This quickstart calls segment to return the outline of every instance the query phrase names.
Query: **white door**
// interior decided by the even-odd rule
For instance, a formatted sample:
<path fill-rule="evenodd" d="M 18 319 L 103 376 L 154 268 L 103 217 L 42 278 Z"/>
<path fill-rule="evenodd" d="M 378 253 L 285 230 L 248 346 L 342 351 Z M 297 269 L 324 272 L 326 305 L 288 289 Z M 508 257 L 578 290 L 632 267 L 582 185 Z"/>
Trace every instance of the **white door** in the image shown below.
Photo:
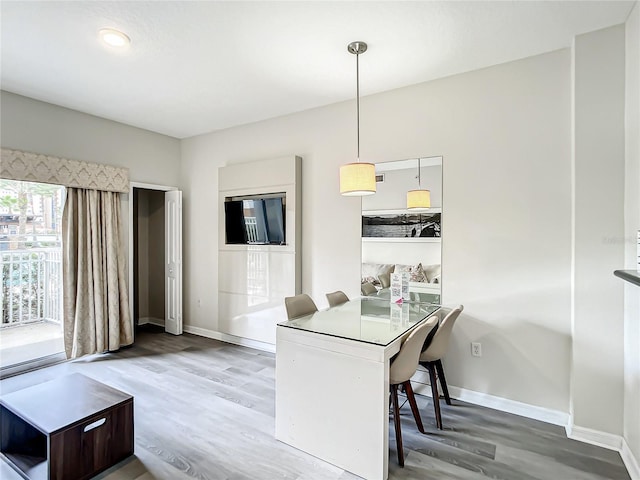
<path fill-rule="evenodd" d="M 176 335 L 182 334 L 182 209 L 182 192 L 178 190 L 165 192 L 165 293 L 166 302 L 165 323 L 165 332 Z"/>

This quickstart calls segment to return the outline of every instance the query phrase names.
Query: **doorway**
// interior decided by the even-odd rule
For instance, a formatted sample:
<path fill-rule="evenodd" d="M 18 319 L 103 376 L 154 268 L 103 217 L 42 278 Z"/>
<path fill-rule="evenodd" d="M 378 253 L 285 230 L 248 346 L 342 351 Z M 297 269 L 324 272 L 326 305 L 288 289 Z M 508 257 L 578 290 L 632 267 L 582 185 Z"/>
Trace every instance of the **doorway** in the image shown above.
<path fill-rule="evenodd" d="M 133 190 L 134 212 L 134 262 L 133 266 L 134 288 L 134 323 L 136 327 L 149 323 L 164 327 L 165 321 L 164 258 L 165 243 L 164 192 L 160 191 L 141 188 L 137 188 Z"/>
<path fill-rule="evenodd" d="M 131 316 L 136 330 L 153 326 L 177 335 L 182 333 L 182 283 L 181 192 L 175 188 L 145 184 L 132 183 L 131 188 L 129 244 L 129 266 Z"/>

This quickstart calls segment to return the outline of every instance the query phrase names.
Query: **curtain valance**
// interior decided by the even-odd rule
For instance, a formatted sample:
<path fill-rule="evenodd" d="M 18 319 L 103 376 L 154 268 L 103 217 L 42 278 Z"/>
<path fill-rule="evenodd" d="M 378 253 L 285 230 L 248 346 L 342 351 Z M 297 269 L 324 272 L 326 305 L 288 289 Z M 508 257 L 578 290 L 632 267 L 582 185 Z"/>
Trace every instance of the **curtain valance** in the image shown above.
<path fill-rule="evenodd" d="M 129 170 L 125 168 L 57 157 L 47 155 L 2 148 L 0 166 L 0 178 L 15 180 L 47 183 L 79 188 L 125 193 L 129 192 Z"/>

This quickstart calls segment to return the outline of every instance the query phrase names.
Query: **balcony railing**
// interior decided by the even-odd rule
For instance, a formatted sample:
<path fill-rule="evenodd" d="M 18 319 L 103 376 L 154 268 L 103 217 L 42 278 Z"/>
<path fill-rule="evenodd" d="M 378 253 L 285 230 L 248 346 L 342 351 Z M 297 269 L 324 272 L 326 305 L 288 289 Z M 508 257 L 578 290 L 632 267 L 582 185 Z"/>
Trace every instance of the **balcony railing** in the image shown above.
<path fill-rule="evenodd" d="M 0 274 L 0 282 L 2 293 L 2 301 L 0 309 L 1 319 L 0 328 L 44 320 L 61 323 L 62 315 L 62 279 L 61 248 L 38 248 L 6 250 L 0 252 L 1 265 Z"/>
<path fill-rule="evenodd" d="M 248 243 L 255 243 L 258 241 L 258 237 L 257 222 L 256 217 L 245 217 L 245 227 L 247 235 L 247 239 Z"/>

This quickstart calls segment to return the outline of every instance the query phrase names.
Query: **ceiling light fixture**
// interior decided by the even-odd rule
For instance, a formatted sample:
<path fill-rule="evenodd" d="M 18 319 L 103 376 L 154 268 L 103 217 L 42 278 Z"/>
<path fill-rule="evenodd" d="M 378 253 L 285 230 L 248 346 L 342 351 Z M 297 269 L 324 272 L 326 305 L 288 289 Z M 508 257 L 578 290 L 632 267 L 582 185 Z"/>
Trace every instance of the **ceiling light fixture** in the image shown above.
<path fill-rule="evenodd" d="M 105 42 L 107 45 L 120 48 L 129 45 L 131 41 L 129 37 L 124 33 L 114 29 L 108 28 L 99 30 L 99 35 L 103 42 Z"/>
<path fill-rule="evenodd" d="M 418 158 L 418 190 L 411 190 L 407 192 L 407 209 L 414 210 L 422 210 L 431 208 L 430 194 L 430 190 L 421 189 L 421 160 L 422 159 Z"/>
<path fill-rule="evenodd" d="M 375 169 L 375 165 L 371 163 L 360 162 L 360 138 L 359 123 L 360 119 L 359 84 L 359 55 L 363 53 L 367 50 L 367 43 L 360 41 L 356 41 L 349 44 L 347 48 L 349 52 L 356 55 L 356 83 L 357 105 L 357 162 L 344 165 L 340 167 L 340 194 L 347 196 L 361 196 L 374 194 L 376 192 Z"/>

